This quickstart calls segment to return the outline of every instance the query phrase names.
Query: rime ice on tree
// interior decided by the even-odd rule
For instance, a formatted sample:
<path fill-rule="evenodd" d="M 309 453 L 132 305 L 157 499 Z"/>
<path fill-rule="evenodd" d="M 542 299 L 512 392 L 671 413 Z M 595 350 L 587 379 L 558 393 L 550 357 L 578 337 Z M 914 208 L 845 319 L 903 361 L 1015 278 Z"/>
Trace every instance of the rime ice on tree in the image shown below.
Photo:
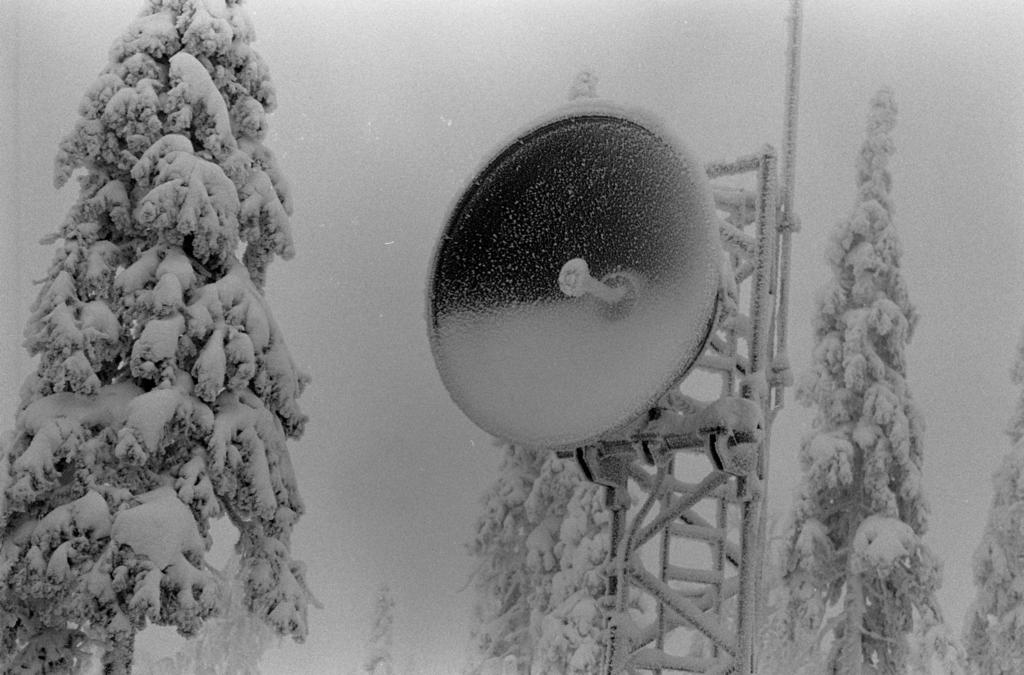
<path fill-rule="evenodd" d="M 497 479 L 483 496 L 483 512 L 477 521 L 475 536 L 468 546 L 470 553 L 478 559 L 478 566 L 474 575 L 474 584 L 477 594 L 474 610 L 472 641 L 476 658 L 483 664 L 496 665 L 508 657 L 527 669 L 532 658 L 534 635 L 531 629 L 531 599 L 537 586 L 533 568 L 527 565 L 528 550 L 527 540 L 536 524 L 525 506 L 538 477 L 547 451 L 507 444 Z"/>
<path fill-rule="evenodd" d="M 225 606 L 218 616 L 206 619 L 197 634 L 191 637 L 185 646 L 172 655 L 157 660 L 142 650 L 136 653 L 132 671 L 137 675 L 180 675 L 184 673 L 202 673 L 206 675 L 255 675 L 260 673 L 259 663 L 264 653 L 278 641 L 272 628 L 251 613 L 244 604 L 244 590 L 238 575 L 238 555 L 234 553 L 222 573 L 229 578 L 222 599 Z"/>
<path fill-rule="evenodd" d="M 392 656 L 394 612 L 395 603 L 389 587 L 385 584 L 381 584 L 377 589 L 371 632 L 368 644 L 368 654 L 362 670 L 371 675 L 393 675 L 394 669 Z"/>
<path fill-rule="evenodd" d="M 507 445 L 499 477 L 484 496 L 484 513 L 477 521 L 477 533 L 469 549 L 480 560 L 476 575 L 477 598 L 473 638 L 481 664 L 472 673 L 504 668 L 515 673 L 544 672 L 577 673 L 595 672 L 601 664 L 603 617 L 599 604 L 604 594 L 609 518 L 600 487 L 585 481 L 573 463 L 545 450 Z"/>
<path fill-rule="evenodd" d="M 910 651 L 908 635 L 915 626 L 933 626 L 941 622 L 934 595 L 940 583 L 940 563 L 922 542 L 928 512 L 921 484 L 923 422 L 913 402 L 906 379 L 905 350 L 917 319 L 900 272 L 901 245 L 892 222 L 888 161 L 894 149 L 890 136 L 897 111 L 890 91 L 882 90 L 872 100 L 866 138 L 857 163 L 857 202 L 852 215 L 834 230 L 827 253 L 833 279 L 819 296 L 811 373 L 798 392 L 804 402 L 819 409 L 812 432 L 805 438 L 800 453 L 803 477 L 795 497 L 785 582 L 789 592 L 790 632 L 798 636 L 832 634 L 829 668 L 840 674 L 904 672 Z"/>
<path fill-rule="evenodd" d="M 603 609 L 607 571 L 610 513 L 605 503 L 603 486 L 580 480 L 574 466 L 554 456 L 549 462 L 562 463 L 561 472 L 573 486 L 567 503 L 559 506 L 564 512 L 552 539 L 537 543 L 535 555 L 548 554 L 556 564 L 550 569 L 550 584 L 547 590 L 547 611 L 539 620 L 540 636 L 536 644 L 533 672 L 557 672 L 569 675 L 583 675 L 600 671 L 604 652 L 604 629 L 605 619 Z M 549 553 L 545 545 L 552 546 Z"/>
<path fill-rule="evenodd" d="M 296 402 L 307 379 L 295 367 L 261 291 L 273 256 L 291 257 L 288 188 L 263 140 L 275 100 L 266 65 L 252 48 L 253 26 L 238 1 L 151 0 L 110 51 L 110 63 L 83 97 L 75 130 L 61 142 L 55 172 L 58 187 L 80 168 L 80 196 L 54 240 L 62 240 L 32 310 L 24 343 L 39 365 L 24 385 L 15 428 L 3 445 L 9 474 L 0 521 L 0 659 L 6 671 L 65 672 L 83 668 L 88 654 L 100 653 L 106 673 L 130 670 L 135 633 L 149 623 L 174 626 L 189 636 L 222 607 L 221 583 L 203 559 L 210 546 L 209 520 L 226 513 L 239 530 L 239 569 L 246 607 L 281 633 L 302 641 L 307 632 L 304 566 L 290 557 L 290 532 L 303 510 L 285 441 L 301 436 L 305 419 Z"/>
<path fill-rule="evenodd" d="M 1007 431 L 1014 446 L 993 475 L 993 498 L 983 536 L 974 554 L 974 578 L 977 594 L 967 613 L 964 630 L 965 646 L 972 668 L 984 675 L 1000 675 L 1024 671 L 1024 439 L 1024 398 L 1022 396 Z M 1016 385 L 1024 385 L 1024 335 L 1010 376 Z"/>

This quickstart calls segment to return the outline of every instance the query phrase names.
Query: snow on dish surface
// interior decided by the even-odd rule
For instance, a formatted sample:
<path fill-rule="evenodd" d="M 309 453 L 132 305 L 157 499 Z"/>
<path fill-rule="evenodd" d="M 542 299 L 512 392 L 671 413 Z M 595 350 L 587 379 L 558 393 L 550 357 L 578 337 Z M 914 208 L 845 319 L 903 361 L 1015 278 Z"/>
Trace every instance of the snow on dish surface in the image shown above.
<path fill-rule="evenodd" d="M 711 322 L 719 285 L 718 239 L 704 170 L 671 135 L 660 135 L 643 124 L 649 119 L 610 105 L 576 104 L 523 133 L 482 171 L 458 204 L 438 244 L 428 290 L 429 336 L 441 375 L 453 398 L 474 422 L 496 436 L 523 443 L 558 446 L 589 440 L 629 422 L 684 374 L 703 347 Z M 564 289 L 564 265 L 574 262 L 609 291 Z"/>

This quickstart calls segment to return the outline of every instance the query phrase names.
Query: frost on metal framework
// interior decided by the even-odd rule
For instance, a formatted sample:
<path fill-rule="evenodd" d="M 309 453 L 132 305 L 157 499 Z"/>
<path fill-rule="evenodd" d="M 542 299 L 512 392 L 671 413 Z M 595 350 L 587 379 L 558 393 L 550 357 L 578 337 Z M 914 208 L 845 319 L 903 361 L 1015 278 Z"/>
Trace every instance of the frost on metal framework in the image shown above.
<path fill-rule="evenodd" d="M 303 510 L 286 442 L 301 435 L 306 419 L 296 402 L 307 379 L 294 364 L 262 292 L 270 260 L 293 255 L 288 186 L 263 140 L 275 97 L 266 65 L 252 48 L 253 26 L 238 2 L 151 1 L 110 50 L 110 62 L 83 97 L 75 130 L 60 143 L 54 181 L 60 187 L 79 169 L 81 191 L 65 222 L 47 242 L 62 240 L 35 302 L 25 332 L 25 346 L 39 363 L 22 388 L 15 429 L 4 437 L 0 521 L 0 660 L 4 672 L 77 672 L 98 657 L 105 672 L 126 673 L 131 667 L 134 635 L 149 623 L 174 626 L 188 636 L 225 608 L 225 580 L 204 562 L 211 543 L 210 520 L 227 514 L 239 532 L 237 578 L 244 608 L 279 633 L 304 639 L 309 596 L 303 565 L 290 556 L 290 533 Z"/>

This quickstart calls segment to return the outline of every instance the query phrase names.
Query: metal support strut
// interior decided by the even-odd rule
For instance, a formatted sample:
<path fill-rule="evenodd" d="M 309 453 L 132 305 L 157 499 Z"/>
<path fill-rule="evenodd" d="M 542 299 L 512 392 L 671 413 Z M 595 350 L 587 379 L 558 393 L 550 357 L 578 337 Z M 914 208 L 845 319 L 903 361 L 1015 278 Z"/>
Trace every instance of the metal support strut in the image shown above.
<path fill-rule="evenodd" d="M 715 187 L 723 244 L 729 261 L 720 292 L 719 314 L 698 367 L 721 376 L 720 398 L 704 403 L 673 389 L 661 401 L 642 430 L 628 437 L 609 439 L 575 450 L 575 457 L 586 478 L 605 487 L 610 516 L 608 577 L 605 601 L 606 621 L 604 675 L 678 672 L 747 675 L 755 672 L 755 639 L 759 608 L 760 554 L 764 537 L 763 510 L 770 426 L 785 379 L 776 377 L 777 339 L 785 334 L 778 325 L 779 259 L 779 194 L 775 151 L 768 146 L 759 153 L 733 162 L 708 165 L 710 177 L 752 174 L 754 189 Z M 695 483 L 684 480 L 696 471 L 704 477 Z"/>

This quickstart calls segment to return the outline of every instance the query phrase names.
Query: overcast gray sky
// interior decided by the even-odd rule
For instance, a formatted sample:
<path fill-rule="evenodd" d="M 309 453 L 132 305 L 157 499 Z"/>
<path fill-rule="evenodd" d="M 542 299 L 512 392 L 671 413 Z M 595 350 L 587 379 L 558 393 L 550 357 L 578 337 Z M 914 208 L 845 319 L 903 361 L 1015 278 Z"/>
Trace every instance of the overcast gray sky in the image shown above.
<path fill-rule="evenodd" d="M 426 672 L 444 672 L 462 661 L 470 591 L 462 591 L 473 564 L 464 554 L 481 494 L 494 477 L 500 451 L 452 405 L 434 369 L 426 339 L 423 296 L 430 254 L 448 209 L 474 171 L 511 133 L 564 103 L 573 75 L 584 66 L 597 72 L 601 97 L 648 109 L 665 120 L 704 160 L 731 158 L 781 140 L 786 1 L 542 0 L 363 0 L 290 2 L 249 0 L 261 52 L 277 85 L 279 104 L 268 139 L 293 187 L 297 257 L 271 266 L 267 294 L 296 360 L 315 377 L 302 402 L 310 418 L 306 437 L 291 450 L 308 509 L 293 543 L 325 608 L 311 614 L 311 634 L 305 646 L 286 645 L 265 659 L 267 673 L 336 672 L 361 663 L 375 585 L 386 580 L 396 592 L 398 666 L 415 661 Z M 909 382 L 927 421 L 925 481 L 932 505 L 930 542 L 947 562 L 942 598 L 948 619 L 958 630 L 971 596 L 970 560 L 989 506 L 991 473 L 1009 444 L 1002 432 L 1017 397 L 1007 375 L 1024 317 L 1021 217 L 1024 198 L 1024 6 L 1017 0 L 806 1 L 796 200 L 805 229 L 794 237 L 791 360 L 798 374 L 808 368 L 813 291 L 827 278 L 822 254 L 828 231 L 853 207 L 854 167 L 871 95 L 882 85 L 892 86 L 900 108 L 894 174 L 895 221 L 905 244 L 904 273 L 922 318 L 909 352 Z M 57 141 L 73 127 L 80 97 L 106 63 L 107 48 L 142 6 L 139 0 L 0 0 L 2 187 L 1 426 L 12 428 L 16 389 L 31 366 L 17 346 L 29 306 L 52 252 L 34 242 L 58 226 L 75 197 L 73 183 L 57 194 L 50 179 Z M 786 510 L 796 471 L 796 450 L 812 414 L 792 402 L 776 422 L 772 461 L 772 509 Z"/>

